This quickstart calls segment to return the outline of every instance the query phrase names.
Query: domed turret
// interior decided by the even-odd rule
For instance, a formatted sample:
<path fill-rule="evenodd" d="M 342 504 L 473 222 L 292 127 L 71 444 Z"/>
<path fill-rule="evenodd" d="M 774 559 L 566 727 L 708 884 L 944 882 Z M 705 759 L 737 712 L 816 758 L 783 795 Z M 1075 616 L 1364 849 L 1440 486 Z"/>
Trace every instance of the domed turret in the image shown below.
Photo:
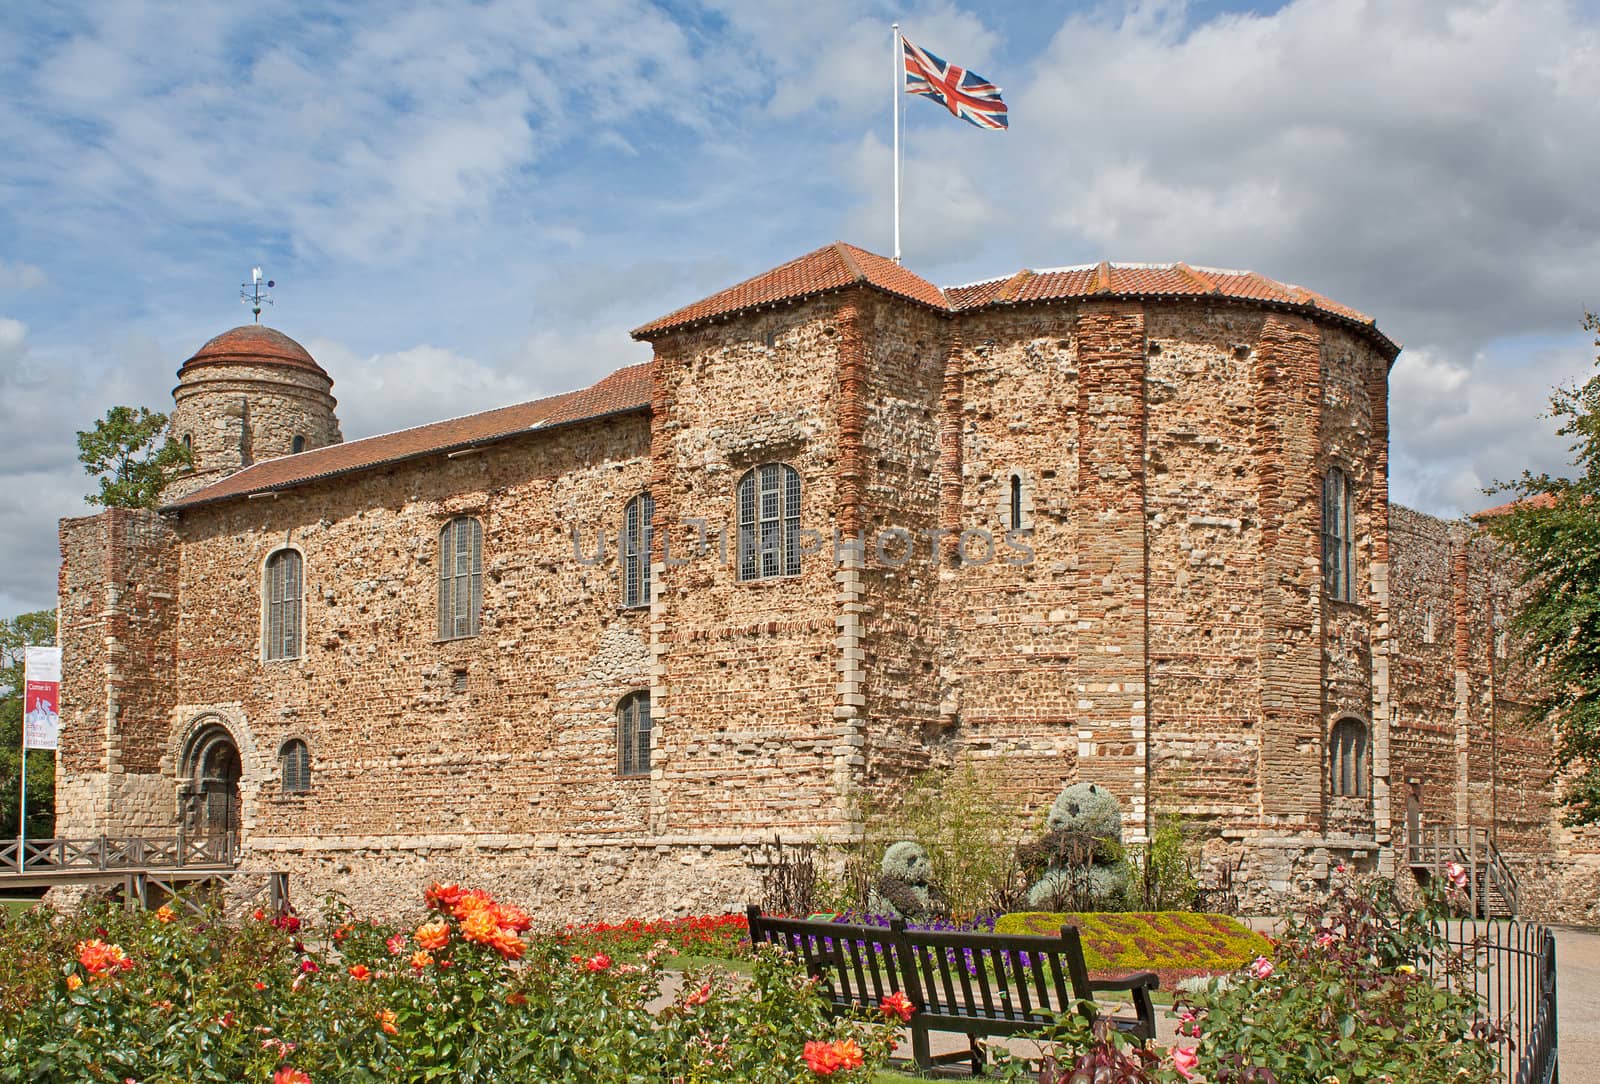
<path fill-rule="evenodd" d="M 166 501 L 191 493 L 255 462 L 342 442 L 330 377 L 301 345 L 274 328 L 246 324 L 210 339 L 179 368 L 170 425 L 171 435 L 190 448 L 194 468 L 173 481 L 164 494 Z"/>

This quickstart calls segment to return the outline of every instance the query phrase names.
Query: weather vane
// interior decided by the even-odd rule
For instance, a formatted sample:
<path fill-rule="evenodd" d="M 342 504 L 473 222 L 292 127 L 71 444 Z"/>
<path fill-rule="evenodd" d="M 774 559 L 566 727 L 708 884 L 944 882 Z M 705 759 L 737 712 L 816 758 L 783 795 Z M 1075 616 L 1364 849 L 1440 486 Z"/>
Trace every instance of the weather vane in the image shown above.
<path fill-rule="evenodd" d="M 258 323 L 263 304 L 270 305 L 274 302 L 266 291 L 276 286 L 273 280 L 266 280 L 263 284 L 263 275 L 261 267 L 254 267 L 252 271 L 252 281 L 241 285 L 241 302 L 251 305 L 256 322 Z"/>

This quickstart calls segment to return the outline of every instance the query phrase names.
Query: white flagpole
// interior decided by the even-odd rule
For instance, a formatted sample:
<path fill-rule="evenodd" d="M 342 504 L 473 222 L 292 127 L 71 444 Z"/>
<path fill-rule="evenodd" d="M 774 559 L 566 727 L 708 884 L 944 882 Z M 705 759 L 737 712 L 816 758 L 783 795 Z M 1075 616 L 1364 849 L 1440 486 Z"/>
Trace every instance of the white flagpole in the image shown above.
<path fill-rule="evenodd" d="M 894 68 L 892 105 L 893 109 L 893 169 L 894 263 L 901 264 L 901 242 L 900 219 L 901 188 L 900 127 L 900 97 L 904 75 L 900 27 L 896 22 L 892 27 L 893 35 L 892 59 Z"/>

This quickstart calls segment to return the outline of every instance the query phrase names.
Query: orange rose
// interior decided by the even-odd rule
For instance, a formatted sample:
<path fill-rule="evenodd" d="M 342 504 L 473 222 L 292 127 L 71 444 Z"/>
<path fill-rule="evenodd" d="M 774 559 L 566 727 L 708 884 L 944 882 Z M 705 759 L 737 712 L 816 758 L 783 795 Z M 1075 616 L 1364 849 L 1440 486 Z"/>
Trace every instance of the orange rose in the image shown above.
<path fill-rule="evenodd" d="M 412 954 L 410 961 L 411 966 L 419 972 L 434 963 L 434 958 L 426 951 L 420 950 Z"/>
<path fill-rule="evenodd" d="M 438 918 L 419 926 L 413 936 L 420 947 L 427 950 L 435 950 L 442 949 L 448 943 L 450 934 L 449 926 L 446 920 L 442 918 Z"/>
<path fill-rule="evenodd" d="M 472 943 L 491 944 L 499 930 L 499 926 L 492 911 L 487 909 L 480 909 L 469 912 L 462 922 L 462 936 Z"/>
<path fill-rule="evenodd" d="M 68 991 L 75 991 L 82 987 L 83 981 L 77 974 L 69 974 L 65 981 Z"/>
<path fill-rule="evenodd" d="M 520 959 L 525 954 L 525 944 L 513 929 L 503 927 L 497 927 L 490 943 L 505 959 Z"/>
<path fill-rule="evenodd" d="M 95 939 L 78 942 L 75 947 L 78 954 L 79 963 L 95 977 L 133 969 L 134 964 L 126 955 L 120 946 Z"/>
<path fill-rule="evenodd" d="M 465 922 L 470 915 L 479 911 L 492 910 L 495 905 L 491 896 L 483 890 L 475 889 L 461 894 L 451 907 L 451 914 L 459 921 Z"/>
<path fill-rule="evenodd" d="M 176 920 L 176 915 L 169 906 L 163 905 L 154 913 L 157 920 L 164 924 L 169 924 Z"/>
<path fill-rule="evenodd" d="M 500 904 L 495 907 L 496 920 L 499 926 L 519 932 L 526 932 L 532 925 L 530 916 L 521 909 L 512 905 Z"/>
<path fill-rule="evenodd" d="M 444 883 L 434 882 L 424 893 L 425 905 L 431 909 L 452 909 L 462 896 L 464 892 L 457 883 Z"/>
<path fill-rule="evenodd" d="M 272 1084 L 312 1084 L 311 1078 L 304 1071 L 287 1066 L 282 1066 L 274 1074 L 272 1078 Z"/>
<path fill-rule="evenodd" d="M 393 1010 L 383 1009 L 376 1012 L 375 1017 L 384 1033 L 392 1036 L 398 1034 L 398 1029 L 396 1025 L 397 1015 Z"/>
<path fill-rule="evenodd" d="M 365 982 L 370 979 L 371 971 L 363 964 L 357 964 L 348 968 L 348 974 L 357 981 Z"/>

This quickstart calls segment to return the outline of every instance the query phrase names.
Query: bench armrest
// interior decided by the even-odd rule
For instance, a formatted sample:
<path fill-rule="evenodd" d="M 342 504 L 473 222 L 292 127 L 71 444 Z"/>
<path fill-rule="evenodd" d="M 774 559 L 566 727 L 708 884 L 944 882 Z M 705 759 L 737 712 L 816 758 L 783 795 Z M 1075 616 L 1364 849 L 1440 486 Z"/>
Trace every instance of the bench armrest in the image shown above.
<path fill-rule="evenodd" d="M 1147 971 L 1103 980 L 1091 980 L 1089 984 L 1090 989 L 1096 991 L 1119 991 L 1150 990 L 1159 989 L 1159 977 L 1156 973 Z"/>

